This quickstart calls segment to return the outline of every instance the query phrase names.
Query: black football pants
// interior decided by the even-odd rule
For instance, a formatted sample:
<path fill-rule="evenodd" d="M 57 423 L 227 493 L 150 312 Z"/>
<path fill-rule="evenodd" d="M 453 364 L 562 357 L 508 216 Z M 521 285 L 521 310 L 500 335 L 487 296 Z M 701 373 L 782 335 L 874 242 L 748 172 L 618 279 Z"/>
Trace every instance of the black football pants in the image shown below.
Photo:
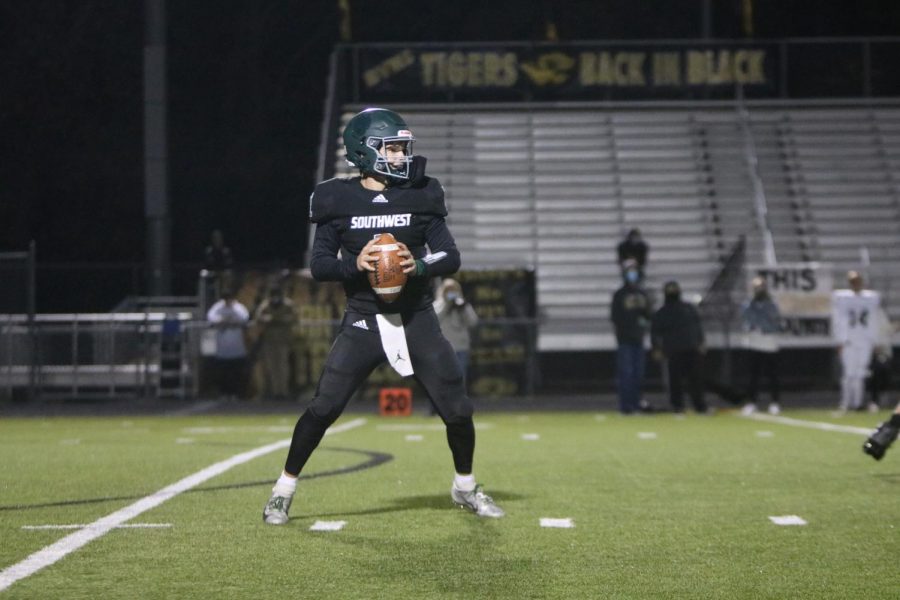
<path fill-rule="evenodd" d="M 340 331 L 328 355 L 313 398 L 309 406 L 296 424 L 285 467 L 287 474 L 298 475 L 328 428 L 342 413 L 352 395 L 375 368 L 386 360 L 375 318 L 348 312 L 344 317 Z M 404 315 L 403 321 L 406 339 L 416 379 L 424 388 L 445 425 L 456 472 L 464 474 L 471 473 L 475 441 L 475 435 L 472 417 L 473 405 L 466 393 L 461 369 L 451 346 L 441 333 L 439 323 L 433 309 L 428 309 Z M 367 329 L 353 325 L 364 320 Z"/>

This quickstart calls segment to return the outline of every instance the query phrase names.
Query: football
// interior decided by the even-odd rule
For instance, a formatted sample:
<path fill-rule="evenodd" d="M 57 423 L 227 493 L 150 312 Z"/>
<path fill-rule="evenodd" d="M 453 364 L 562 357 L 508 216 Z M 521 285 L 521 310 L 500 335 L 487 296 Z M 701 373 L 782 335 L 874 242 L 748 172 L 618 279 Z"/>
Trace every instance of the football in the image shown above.
<path fill-rule="evenodd" d="M 371 287 L 381 300 L 388 303 L 395 301 L 400 295 L 407 280 L 407 274 L 403 272 L 400 264 L 401 258 L 397 255 L 401 248 L 392 234 L 383 233 L 375 236 L 376 245 L 372 247 L 377 254 L 377 260 L 374 271 L 368 272 L 368 277 Z"/>

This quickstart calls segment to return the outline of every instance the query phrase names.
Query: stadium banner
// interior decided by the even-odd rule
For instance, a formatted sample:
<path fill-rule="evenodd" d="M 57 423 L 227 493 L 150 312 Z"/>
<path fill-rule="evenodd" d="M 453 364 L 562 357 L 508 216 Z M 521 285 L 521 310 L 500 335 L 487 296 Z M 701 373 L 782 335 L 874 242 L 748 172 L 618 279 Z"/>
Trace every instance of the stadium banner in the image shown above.
<path fill-rule="evenodd" d="M 752 297 L 752 279 L 757 276 L 765 279 L 771 296 L 778 306 L 782 317 L 782 333 L 779 337 L 779 343 L 784 346 L 801 345 L 831 345 L 831 329 L 830 322 L 833 285 L 832 265 L 818 262 L 800 262 L 796 263 L 780 263 L 774 266 L 755 264 L 747 264 L 747 297 Z"/>
<path fill-rule="evenodd" d="M 711 44 L 699 42 L 691 45 L 633 44 L 603 45 L 584 43 L 563 44 L 495 45 L 364 46 L 356 49 L 356 88 L 362 98 L 403 99 L 431 99 L 437 94 L 462 99 L 467 95 L 487 99 L 553 99 L 558 100 L 731 98 L 737 85 L 742 85 L 746 97 L 770 97 L 779 93 L 778 79 L 780 50 L 778 44 L 761 42 Z"/>
<path fill-rule="evenodd" d="M 532 269 L 510 269 L 463 270 L 457 273 L 456 278 L 462 286 L 464 295 L 472 304 L 479 317 L 479 324 L 472 333 L 472 345 L 467 380 L 469 394 L 476 397 L 518 396 L 532 393 L 536 344 L 536 293 L 535 274 Z"/>
<path fill-rule="evenodd" d="M 479 323 L 473 330 L 467 385 L 470 396 L 482 397 L 518 396 L 532 392 L 536 355 L 536 287 L 534 270 L 526 268 L 462 270 L 453 276 L 461 283 L 464 295 L 479 316 Z M 299 318 L 291 351 L 291 389 L 297 394 L 311 392 L 317 381 L 337 331 L 345 301 L 341 285 L 331 282 L 317 282 L 307 275 L 291 274 L 279 280 L 278 284 L 295 305 Z M 425 392 L 412 378 L 403 378 L 385 363 L 371 374 L 358 394 L 358 399 L 378 402 L 383 390 L 409 388 L 412 392 L 414 408 L 428 402 Z M 256 290 L 272 287 L 262 274 L 247 274 L 245 278 L 245 289 Z M 248 292 L 242 300 L 252 309 L 259 301 L 259 292 Z M 260 373 L 257 367 L 255 375 L 257 389 L 261 388 Z M 255 336 L 251 333 L 251 346 Z"/>

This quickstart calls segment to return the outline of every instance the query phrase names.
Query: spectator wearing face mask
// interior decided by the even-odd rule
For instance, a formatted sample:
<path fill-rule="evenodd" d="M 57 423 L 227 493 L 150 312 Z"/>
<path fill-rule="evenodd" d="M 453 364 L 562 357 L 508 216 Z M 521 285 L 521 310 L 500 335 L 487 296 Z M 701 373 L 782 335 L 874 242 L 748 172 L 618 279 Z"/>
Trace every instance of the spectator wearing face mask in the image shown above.
<path fill-rule="evenodd" d="M 708 409 L 704 397 L 704 388 L 702 366 L 702 358 L 706 351 L 704 335 L 698 311 L 693 305 L 682 300 L 680 287 L 677 281 L 669 281 L 664 286 L 664 304 L 653 316 L 651 324 L 651 335 L 654 359 L 665 360 L 668 373 L 669 394 L 671 407 L 674 412 L 684 412 L 683 392 L 682 383 L 686 379 L 689 386 L 689 392 L 694 409 L 698 413 L 707 413 Z"/>
<path fill-rule="evenodd" d="M 616 381 L 620 413 L 631 414 L 641 409 L 641 393 L 645 370 L 645 355 L 644 342 L 652 316 L 650 298 L 642 286 L 642 278 L 638 263 L 631 258 L 623 262 L 623 285 L 613 294 L 610 317 L 614 326 L 617 345 L 616 370 Z"/>
<path fill-rule="evenodd" d="M 464 297 L 461 286 L 457 280 L 448 278 L 442 282 L 436 295 L 433 306 L 438 318 L 443 335 L 449 341 L 455 352 L 465 377 L 469 362 L 471 346 L 471 330 L 478 324 L 478 317 L 473 307 Z"/>
<path fill-rule="evenodd" d="M 781 320 L 779 308 L 769 293 L 765 279 L 761 277 L 755 277 L 752 281 L 753 296 L 742 308 L 743 329 L 747 332 L 750 377 L 748 391 L 749 400 L 742 410 L 743 415 L 751 414 L 757 410 L 757 397 L 761 376 L 764 372 L 768 380 L 770 400 L 767 411 L 775 416 L 781 412 L 779 401 L 780 391 L 778 369 L 778 360 L 779 348 L 777 336 L 781 329 Z"/>

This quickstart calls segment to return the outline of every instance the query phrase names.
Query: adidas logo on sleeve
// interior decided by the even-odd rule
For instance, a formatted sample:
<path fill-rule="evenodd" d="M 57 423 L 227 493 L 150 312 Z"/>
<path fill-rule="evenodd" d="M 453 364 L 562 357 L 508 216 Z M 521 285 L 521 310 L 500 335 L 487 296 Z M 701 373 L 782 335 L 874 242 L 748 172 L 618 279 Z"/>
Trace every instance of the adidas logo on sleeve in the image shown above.
<path fill-rule="evenodd" d="M 365 330 L 369 330 L 369 328 L 366 323 L 365 319 L 360 319 L 352 324 L 353 327 L 357 327 Z"/>

